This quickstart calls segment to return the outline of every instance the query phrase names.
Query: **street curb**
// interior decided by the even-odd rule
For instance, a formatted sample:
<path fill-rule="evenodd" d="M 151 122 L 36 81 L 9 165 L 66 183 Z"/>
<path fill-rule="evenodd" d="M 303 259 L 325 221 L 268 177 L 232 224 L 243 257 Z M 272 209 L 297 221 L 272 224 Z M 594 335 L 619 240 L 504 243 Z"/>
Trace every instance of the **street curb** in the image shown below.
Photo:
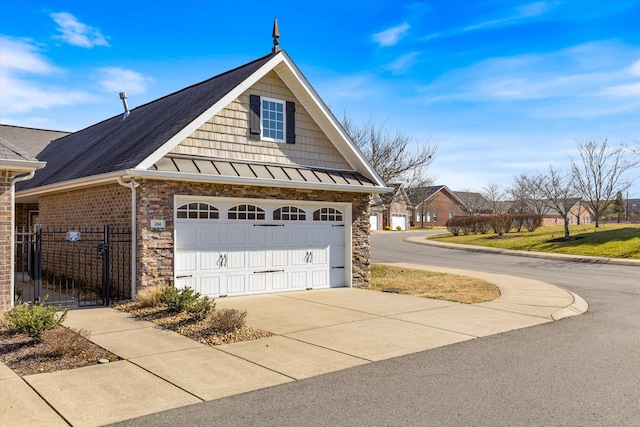
<path fill-rule="evenodd" d="M 583 314 L 588 311 L 588 303 L 582 298 L 578 295 L 572 292 L 565 289 L 561 288 L 573 296 L 574 302 L 568 306 L 561 309 L 551 314 L 551 316 L 554 321 L 556 321 L 570 317 L 577 316 Z"/>
<path fill-rule="evenodd" d="M 424 245 L 473 252 L 501 254 L 505 255 L 545 259 L 556 260 L 595 264 L 604 264 L 630 266 L 640 267 L 640 260 L 622 259 L 575 255 L 550 253 L 529 251 L 524 251 L 495 248 L 432 241 L 422 237 L 408 237 L 402 240 L 408 243 Z"/>

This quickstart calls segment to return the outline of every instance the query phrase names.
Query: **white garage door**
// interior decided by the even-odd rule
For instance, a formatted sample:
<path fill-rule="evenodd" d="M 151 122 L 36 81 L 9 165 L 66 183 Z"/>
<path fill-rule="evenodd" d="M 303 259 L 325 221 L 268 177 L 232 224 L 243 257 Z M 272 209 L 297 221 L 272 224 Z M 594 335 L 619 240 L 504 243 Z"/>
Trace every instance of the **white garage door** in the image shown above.
<path fill-rule="evenodd" d="M 374 214 L 370 215 L 370 230 L 378 230 L 378 216 L 377 214 Z"/>
<path fill-rule="evenodd" d="M 345 251 L 345 228 L 345 208 L 322 205 L 301 205 L 295 202 L 272 204 L 262 202 L 222 199 L 210 199 L 181 201 L 177 197 L 175 221 L 175 287 L 190 287 L 203 294 L 215 297 L 226 295 L 241 295 L 316 288 L 343 287 L 346 283 L 346 274 L 351 271 L 350 260 Z"/>
<path fill-rule="evenodd" d="M 393 214 L 392 217 L 392 229 L 396 231 L 399 225 L 401 230 L 406 230 L 406 219 L 407 219 L 406 215 L 398 214 Z"/>

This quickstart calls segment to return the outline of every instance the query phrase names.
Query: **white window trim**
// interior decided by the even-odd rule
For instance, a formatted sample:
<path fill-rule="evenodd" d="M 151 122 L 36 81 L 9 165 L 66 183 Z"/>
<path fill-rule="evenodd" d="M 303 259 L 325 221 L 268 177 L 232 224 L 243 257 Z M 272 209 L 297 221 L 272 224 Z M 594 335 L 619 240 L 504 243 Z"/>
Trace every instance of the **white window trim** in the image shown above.
<path fill-rule="evenodd" d="M 287 134 L 286 119 L 287 115 L 286 106 L 286 101 L 284 100 L 277 99 L 264 96 L 260 96 L 260 140 L 281 143 L 286 143 Z M 283 138 L 281 139 L 266 137 L 264 136 L 263 119 L 263 110 L 262 106 L 263 101 L 268 101 L 277 103 L 282 104 L 283 110 Z"/>

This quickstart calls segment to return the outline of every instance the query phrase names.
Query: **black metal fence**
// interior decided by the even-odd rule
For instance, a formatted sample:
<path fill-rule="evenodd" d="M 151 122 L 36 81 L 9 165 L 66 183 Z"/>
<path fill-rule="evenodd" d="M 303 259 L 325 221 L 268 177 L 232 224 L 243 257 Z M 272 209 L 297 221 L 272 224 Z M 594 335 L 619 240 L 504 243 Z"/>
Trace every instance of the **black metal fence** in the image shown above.
<path fill-rule="evenodd" d="M 74 307 L 97 305 L 108 305 L 113 301 L 131 298 L 131 231 L 104 226 L 100 229 L 62 230 L 37 228 L 33 231 L 16 232 L 15 283 L 16 302 L 30 301 Z"/>

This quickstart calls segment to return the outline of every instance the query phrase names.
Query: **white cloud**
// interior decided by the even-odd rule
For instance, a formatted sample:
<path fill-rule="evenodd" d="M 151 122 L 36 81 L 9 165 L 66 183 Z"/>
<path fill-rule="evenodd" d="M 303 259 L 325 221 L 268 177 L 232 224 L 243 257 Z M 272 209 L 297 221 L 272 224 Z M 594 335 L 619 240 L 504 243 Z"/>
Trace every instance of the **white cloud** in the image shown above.
<path fill-rule="evenodd" d="M 636 76 L 640 77 L 640 60 L 638 60 L 631 65 L 629 69 L 630 73 L 634 76 Z"/>
<path fill-rule="evenodd" d="M 101 78 L 99 83 L 106 92 L 121 92 L 123 91 L 132 94 L 138 94 L 146 92 L 147 85 L 152 79 L 136 71 L 115 67 L 104 67 L 99 70 Z"/>
<path fill-rule="evenodd" d="M 416 60 L 420 54 L 419 52 L 412 52 L 402 56 L 398 58 L 387 66 L 386 68 L 390 70 L 394 74 L 403 74 L 416 63 Z"/>
<path fill-rule="evenodd" d="M 0 36 L 0 61 L 3 71 L 11 70 L 42 74 L 54 72 L 59 70 L 47 61 L 47 59 L 38 52 L 38 48 L 28 41 L 16 39 L 4 36 Z"/>
<path fill-rule="evenodd" d="M 2 119 L 7 116 L 29 112 L 38 109 L 45 109 L 62 105 L 69 105 L 80 102 L 86 102 L 90 97 L 86 92 L 77 90 L 69 90 L 49 84 L 38 82 L 37 76 L 44 76 L 49 79 L 51 75 L 61 73 L 60 69 L 49 63 L 47 59 L 38 52 L 38 48 L 28 41 L 9 38 L 4 36 L 0 36 L 0 61 L 3 65 L 0 69 L 0 100 Z"/>
<path fill-rule="evenodd" d="M 71 45 L 87 48 L 91 48 L 97 45 L 102 46 L 110 46 L 106 39 L 102 34 L 99 29 L 92 27 L 78 21 L 76 17 L 69 13 L 65 12 L 59 12 L 57 13 L 51 13 L 50 16 L 58 25 L 57 29 L 62 34 L 54 37 L 63 41 Z"/>
<path fill-rule="evenodd" d="M 410 25 L 406 22 L 399 25 L 388 29 L 384 31 L 377 33 L 372 36 L 373 41 L 379 44 L 380 47 L 384 47 L 396 45 L 399 41 L 407 35 Z"/>

